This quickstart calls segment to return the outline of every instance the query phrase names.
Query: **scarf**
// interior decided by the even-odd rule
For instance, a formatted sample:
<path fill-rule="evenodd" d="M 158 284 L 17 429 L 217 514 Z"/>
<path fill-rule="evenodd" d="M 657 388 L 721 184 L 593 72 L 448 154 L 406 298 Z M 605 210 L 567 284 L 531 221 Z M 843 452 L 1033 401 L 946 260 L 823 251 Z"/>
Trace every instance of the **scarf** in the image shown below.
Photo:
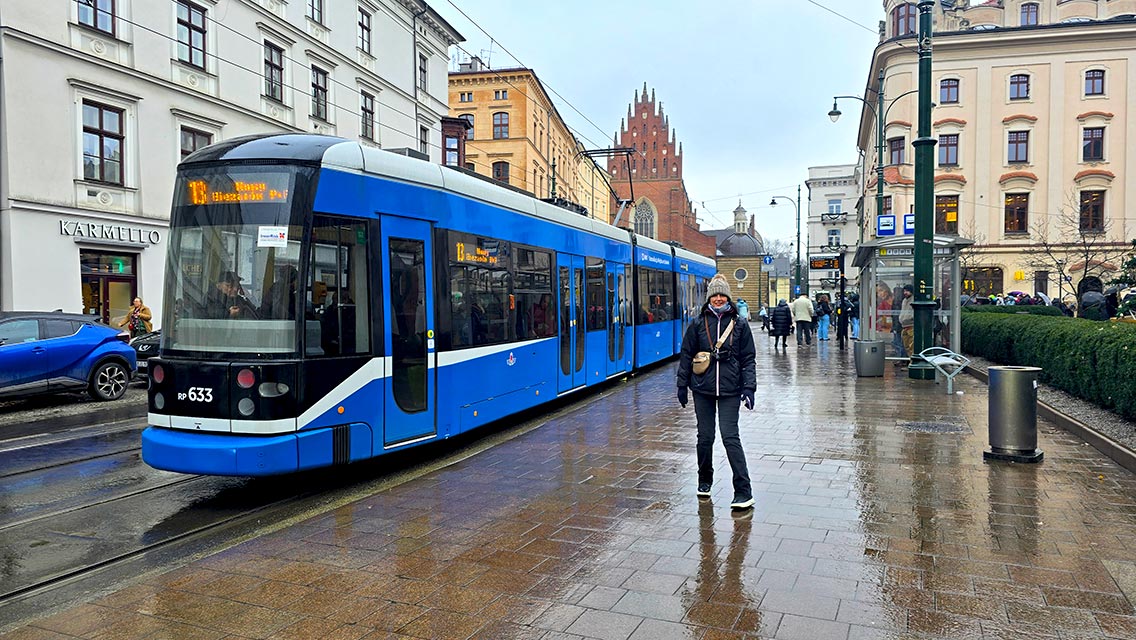
<path fill-rule="evenodd" d="M 711 305 L 708 305 L 709 309 L 720 319 L 724 314 L 732 309 L 732 304 L 728 302 L 720 308 L 716 308 Z"/>

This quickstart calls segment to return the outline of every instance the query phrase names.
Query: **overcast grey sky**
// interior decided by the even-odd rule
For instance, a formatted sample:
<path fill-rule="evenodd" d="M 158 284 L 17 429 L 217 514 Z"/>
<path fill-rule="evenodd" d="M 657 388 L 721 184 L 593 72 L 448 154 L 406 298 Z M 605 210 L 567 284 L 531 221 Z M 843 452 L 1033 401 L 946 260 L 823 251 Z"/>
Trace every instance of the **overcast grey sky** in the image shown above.
<path fill-rule="evenodd" d="M 671 0 L 648 2 L 640 0 L 428 0 L 466 39 L 463 50 L 485 57 L 495 69 L 522 65 L 533 69 L 552 92 L 560 113 L 587 147 L 608 147 L 636 92 L 646 82 L 662 103 L 685 153 L 684 180 L 704 229 L 730 226 L 739 195 L 763 236 L 791 240 L 796 224 L 791 205 L 768 206 L 772 194 L 795 197 L 797 183 L 802 187 L 802 210 L 806 210 L 808 166 L 856 163 L 855 128 L 861 111 L 858 101 L 841 101 L 844 117 L 834 125 L 827 116 L 835 94 L 863 95 L 871 53 L 878 40 L 875 28 L 884 15 L 881 0 L 756 0 L 708 3 Z"/>

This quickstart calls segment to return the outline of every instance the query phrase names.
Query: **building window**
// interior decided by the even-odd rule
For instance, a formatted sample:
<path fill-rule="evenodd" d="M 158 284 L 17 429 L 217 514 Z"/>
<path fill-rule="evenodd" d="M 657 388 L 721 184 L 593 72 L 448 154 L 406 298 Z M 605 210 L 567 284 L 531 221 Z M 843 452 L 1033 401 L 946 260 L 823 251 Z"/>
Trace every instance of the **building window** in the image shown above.
<path fill-rule="evenodd" d="M 842 200 L 838 199 L 828 199 L 827 202 L 827 206 L 828 214 L 833 215 L 838 215 L 842 213 Z"/>
<path fill-rule="evenodd" d="M 375 139 L 375 100 L 374 96 L 366 92 L 360 92 L 361 100 L 360 104 L 361 120 L 361 137 L 374 141 Z"/>
<path fill-rule="evenodd" d="M 265 41 L 264 46 L 264 56 L 265 96 L 278 101 L 283 102 L 283 49 Z"/>
<path fill-rule="evenodd" d="M 892 196 L 884 196 L 883 201 L 881 215 L 890 215 L 893 213 L 893 209 Z"/>
<path fill-rule="evenodd" d="M 1104 233 L 1104 213 L 1105 191 L 1080 191 L 1080 232 L 1085 233 Z"/>
<path fill-rule="evenodd" d="M 1083 128 L 1083 161 L 1101 161 L 1104 159 L 1103 155 L 1104 127 Z"/>
<path fill-rule="evenodd" d="M 370 54 L 372 50 L 371 25 L 372 15 L 361 8 L 358 11 L 358 20 L 357 31 L 358 41 L 356 46 L 365 53 Z"/>
<path fill-rule="evenodd" d="M 502 161 L 493 163 L 492 168 L 492 177 L 496 180 L 507 184 L 509 181 L 509 163 Z"/>
<path fill-rule="evenodd" d="M 1007 159 L 1009 163 L 1024 163 L 1028 162 L 1029 131 L 1012 131 L 1008 133 L 1008 150 Z"/>
<path fill-rule="evenodd" d="M 428 63 L 426 55 L 419 54 L 419 63 L 418 67 L 419 81 L 418 83 L 419 89 L 425 92 L 428 91 Z"/>
<path fill-rule="evenodd" d="M 1105 74 L 1104 70 L 1091 70 L 1086 72 L 1085 77 L 1085 96 L 1096 95 L 1104 95 L 1104 82 Z"/>
<path fill-rule="evenodd" d="M 84 179 L 123 186 L 124 110 L 84 100 L 82 108 L 83 134 L 83 155 Z"/>
<path fill-rule="evenodd" d="M 205 69 L 205 37 L 206 33 L 205 16 L 205 9 L 184 0 L 177 0 L 177 45 L 178 59 L 190 65 L 201 69 Z"/>
<path fill-rule="evenodd" d="M 420 148 L 420 152 L 428 156 L 429 156 L 429 136 L 430 130 L 426 127 L 420 127 L 419 138 Z"/>
<path fill-rule="evenodd" d="M 507 139 L 509 136 L 509 114 L 506 112 L 493 113 L 493 139 Z"/>
<path fill-rule="evenodd" d="M 1030 79 L 1028 75 L 1024 74 L 1015 74 L 1010 76 L 1009 97 L 1012 100 L 1020 100 L 1029 98 L 1030 86 Z"/>
<path fill-rule="evenodd" d="M 476 168 L 474 163 L 472 162 L 468 162 L 468 160 L 465 164 L 465 168 L 470 171 L 475 171 Z"/>
<path fill-rule="evenodd" d="M 828 246 L 839 246 L 841 243 L 841 230 L 837 229 L 829 229 L 827 232 L 827 242 Z"/>
<path fill-rule="evenodd" d="M 451 166 L 459 166 L 459 138 L 456 136 L 446 136 L 444 140 L 444 164 Z"/>
<path fill-rule="evenodd" d="M 892 36 L 895 37 L 915 33 L 917 30 L 917 12 L 916 5 L 911 3 L 908 3 L 897 6 L 892 12 L 891 16 Z"/>
<path fill-rule="evenodd" d="M 635 207 L 635 215 L 634 230 L 637 235 L 653 238 L 655 237 L 655 215 L 654 208 L 646 201 L 642 201 Z"/>
<path fill-rule="evenodd" d="M 940 136 L 938 141 L 939 157 L 939 166 L 958 166 L 958 134 L 945 134 Z"/>
<path fill-rule="evenodd" d="M 959 103 L 959 79 L 943 79 L 940 84 L 940 104 Z"/>
<path fill-rule="evenodd" d="M 79 23 L 111 35 L 115 35 L 115 0 L 77 0 L 78 6 L 78 17 Z"/>
<path fill-rule="evenodd" d="M 474 115 L 470 114 L 463 114 L 458 117 L 470 123 L 467 129 L 467 140 L 474 140 Z"/>
<path fill-rule="evenodd" d="M 459 92 L 459 102 L 472 102 L 473 96 L 472 92 Z M 535 122 L 534 127 L 535 129 Z"/>
<path fill-rule="evenodd" d="M 311 116 L 327 121 L 328 117 L 328 72 L 313 66 L 311 70 L 312 79 L 311 90 L 312 103 Z"/>
<path fill-rule="evenodd" d="M 508 99 L 508 90 L 496 90 L 494 93 L 494 100 L 503 100 Z"/>
<path fill-rule="evenodd" d="M 1006 194 L 1005 199 L 1005 233 L 1010 234 L 1023 234 L 1028 233 L 1028 216 L 1029 194 Z"/>
<path fill-rule="evenodd" d="M 888 139 L 889 153 L 889 164 L 892 165 L 904 164 L 905 138 L 900 137 Z"/>
<path fill-rule="evenodd" d="M 324 0 L 307 0 L 307 17 L 320 24 L 324 23 Z"/>
<path fill-rule="evenodd" d="M 1020 20 L 1020 26 L 1033 26 L 1038 24 L 1039 6 L 1037 3 L 1026 3 L 1021 5 Z"/>
<path fill-rule="evenodd" d="M 212 143 L 212 134 L 196 130 L 190 128 L 182 127 L 180 133 L 180 158 L 184 159 L 195 151 Z"/>
<path fill-rule="evenodd" d="M 956 195 L 948 196 L 936 196 L 935 203 L 935 234 L 950 234 L 954 235 L 958 233 L 958 211 L 959 197 Z"/>

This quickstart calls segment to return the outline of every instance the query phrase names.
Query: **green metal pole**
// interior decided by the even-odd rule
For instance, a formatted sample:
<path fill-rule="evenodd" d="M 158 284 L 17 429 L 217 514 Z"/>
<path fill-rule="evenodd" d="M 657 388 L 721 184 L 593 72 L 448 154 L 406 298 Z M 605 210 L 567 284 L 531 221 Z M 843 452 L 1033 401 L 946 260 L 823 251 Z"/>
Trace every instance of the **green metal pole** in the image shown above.
<path fill-rule="evenodd" d="M 796 203 L 798 234 L 799 245 L 800 243 L 800 234 L 801 214 L 800 210 L 801 192 L 801 188 L 798 184 Z M 809 285 L 807 276 L 803 284 L 800 283 L 800 274 L 801 264 L 798 252 L 797 276 L 798 282 L 801 285 L 801 290 L 808 296 L 810 292 Z M 806 258 L 808 258 L 808 240 L 807 242 L 808 230 L 806 226 L 804 245 L 806 249 Z"/>
<path fill-rule="evenodd" d="M 885 73 L 881 66 L 877 88 L 877 107 L 876 111 L 877 121 L 877 180 L 876 213 L 877 217 L 883 214 L 884 194 L 884 97 L 883 89 Z"/>
<path fill-rule="evenodd" d="M 918 137 L 913 143 L 915 150 L 915 211 L 914 258 L 914 350 L 908 376 L 913 379 L 934 380 L 935 370 L 929 363 L 914 356 L 932 345 L 932 331 L 934 302 L 933 239 L 934 234 L 933 197 L 933 170 L 935 139 L 931 137 L 931 107 L 932 11 L 935 0 L 920 0 L 918 4 L 919 15 L 918 52 Z"/>

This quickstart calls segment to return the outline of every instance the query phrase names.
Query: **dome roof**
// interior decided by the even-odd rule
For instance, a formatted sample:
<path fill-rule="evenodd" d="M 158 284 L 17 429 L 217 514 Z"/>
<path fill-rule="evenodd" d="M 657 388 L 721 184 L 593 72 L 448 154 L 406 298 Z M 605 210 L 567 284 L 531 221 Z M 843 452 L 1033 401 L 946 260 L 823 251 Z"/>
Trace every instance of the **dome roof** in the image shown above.
<path fill-rule="evenodd" d="M 764 255 L 764 250 L 762 241 L 759 237 L 755 237 L 748 234 L 738 233 L 734 233 L 723 239 L 718 245 L 717 249 L 723 256 L 745 256 Z"/>

